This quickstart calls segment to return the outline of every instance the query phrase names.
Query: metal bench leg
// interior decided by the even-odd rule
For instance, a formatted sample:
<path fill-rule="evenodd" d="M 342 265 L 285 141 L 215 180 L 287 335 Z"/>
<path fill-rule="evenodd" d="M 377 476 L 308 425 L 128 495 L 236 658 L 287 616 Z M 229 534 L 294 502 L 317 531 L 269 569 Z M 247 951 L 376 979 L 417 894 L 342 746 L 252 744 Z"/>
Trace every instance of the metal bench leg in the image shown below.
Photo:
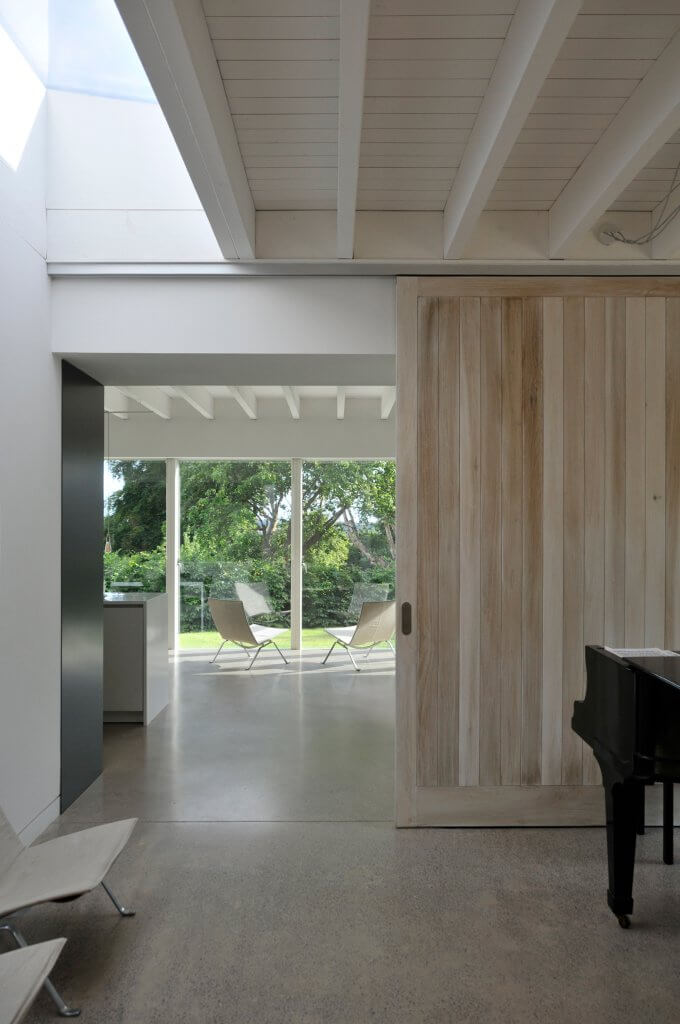
<path fill-rule="evenodd" d="M 122 905 L 104 881 L 100 883 L 121 916 L 126 917 L 130 917 L 135 916 L 135 911 L 127 908 Z"/>
<path fill-rule="evenodd" d="M 212 664 L 216 661 L 224 646 L 226 642 L 227 641 L 223 641 L 214 657 L 211 659 L 210 664 Z"/>
<path fill-rule="evenodd" d="M 357 664 L 355 660 L 349 647 L 343 645 L 351 660 L 354 667 L 357 672 L 361 671 L 360 667 Z"/>
<path fill-rule="evenodd" d="M 69 1007 L 62 998 L 48 977 L 43 983 L 45 989 L 52 999 L 56 1006 L 60 1015 L 64 1017 L 78 1017 L 82 1010 Z M 11 935 L 18 947 L 25 948 L 28 944 L 25 938 L 14 925 L 7 921 L 2 921 L 0 924 L 0 930 L 5 930 Z"/>
<path fill-rule="evenodd" d="M 252 669 L 261 651 L 266 644 L 262 644 L 257 647 L 256 653 L 250 662 L 247 668 L 248 671 Z"/>
<path fill-rule="evenodd" d="M 276 641 L 271 641 L 273 645 L 283 660 L 286 665 L 290 664 L 283 654 L 281 650 L 275 642 Z"/>

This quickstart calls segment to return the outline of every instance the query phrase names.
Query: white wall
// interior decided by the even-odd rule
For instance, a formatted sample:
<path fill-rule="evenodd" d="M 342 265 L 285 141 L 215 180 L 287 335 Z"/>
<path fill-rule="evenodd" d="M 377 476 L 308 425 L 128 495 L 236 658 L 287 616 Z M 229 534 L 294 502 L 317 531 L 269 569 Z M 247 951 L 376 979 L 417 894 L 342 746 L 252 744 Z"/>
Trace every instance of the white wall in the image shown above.
<path fill-rule="evenodd" d="M 52 347 L 57 354 L 82 353 L 221 354 L 219 353 L 394 356 L 395 347 L 395 279 L 359 277 L 345 278 L 282 277 L 232 278 L 64 278 L 52 281 Z M 155 383 L 174 383 L 158 379 Z"/>
<path fill-rule="evenodd" d="M 39 833 L 58 812 L 59 780 L 60 683 L 60 376 L 49 342 L 49 285 L 45 263 L 45 170 L 46 118 L 42 109 L 17 172 L 0 162 L 0 467 L 0 803 L 26 842 Z"/>
<path fill-rule="evenodd" d="M 222 260 L 222 255 L 161 110 L 157 104 L 54 91 L 48 94 L 49 126 L 49 175 L 47 200 L 48 258 L 52 261 L 189 261 Z"/>

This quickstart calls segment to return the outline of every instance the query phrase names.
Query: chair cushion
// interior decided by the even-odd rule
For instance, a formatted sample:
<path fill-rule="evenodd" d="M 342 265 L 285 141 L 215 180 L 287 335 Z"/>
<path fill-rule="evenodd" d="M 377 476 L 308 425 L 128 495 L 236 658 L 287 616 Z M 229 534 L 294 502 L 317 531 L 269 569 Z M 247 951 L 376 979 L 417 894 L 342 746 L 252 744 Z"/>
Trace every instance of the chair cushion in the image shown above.
<path fill-rule="evenodd" d="M 325 631 L 333 638 L 345 644 L 350 644 L 356 630 L 355 625 L 350 627 L 328 628 Z"/>
<path fill-rule="evenodd" d="M 2 995 L 0 1002 L 0 1024 L 18 1024 L 25 1016 L 64 946 L 66 939 L 60 938 L 5 953 L 0 956 L 0 991 Z"/>
<path fill-rule="evenodd" d="M 0 877 L 0 917 L 19 909 L 44 902 L 81 895 L 96 887 L 104 878 L 112 865 L 125 846 L 137 821 L 133 818 L 93 827 L 26 848 Z"/>
<path fill-rule="evenodd" d="M 258 644 L 265 642 L 267 640 L 271 640 L 283 633 L 285 630 L 281 628 L 276 628 L 257 625 L 251 625 L 251 630 Z"/>

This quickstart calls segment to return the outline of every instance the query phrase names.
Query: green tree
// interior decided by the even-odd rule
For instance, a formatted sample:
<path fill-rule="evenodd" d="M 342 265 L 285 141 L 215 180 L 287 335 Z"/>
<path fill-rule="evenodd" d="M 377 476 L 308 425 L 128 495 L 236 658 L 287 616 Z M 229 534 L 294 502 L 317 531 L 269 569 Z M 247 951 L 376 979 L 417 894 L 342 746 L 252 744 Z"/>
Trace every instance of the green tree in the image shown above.
<path fill-rule="evenodd" d="M 123 484 L 122 488 L 109 497 L 105 512 L 113 549 L 124 554 L 154 550 L 165 542 L 165 463 L 161 461 L 137 460 L 110 460 L 109 467 L 111 474 Z"/>

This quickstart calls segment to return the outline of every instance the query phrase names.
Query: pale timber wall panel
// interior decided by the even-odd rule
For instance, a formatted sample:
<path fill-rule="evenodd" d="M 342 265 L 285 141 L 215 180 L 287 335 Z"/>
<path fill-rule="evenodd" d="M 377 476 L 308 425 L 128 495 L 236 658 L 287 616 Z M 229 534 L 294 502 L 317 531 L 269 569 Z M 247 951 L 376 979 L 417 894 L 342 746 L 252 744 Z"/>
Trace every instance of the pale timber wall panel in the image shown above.
<path fill-rule="evenodd" d="M 585 692 L 584 644 L 680 646 L 680 285 L 655 279 L 577 280 L 461 279 L 421 278 L 400 282 L 398 358 L 400 394 L 397 419 L 399 492 L 410 508 L 400 507 L 403 559 L 399 565 L 398 596 L 414 604 L 414 637 L 399 636 L 397 744 L 398 824 L 589 824 L 603 820 L 598 763 L 571 729 L 572 706 Z"/>

